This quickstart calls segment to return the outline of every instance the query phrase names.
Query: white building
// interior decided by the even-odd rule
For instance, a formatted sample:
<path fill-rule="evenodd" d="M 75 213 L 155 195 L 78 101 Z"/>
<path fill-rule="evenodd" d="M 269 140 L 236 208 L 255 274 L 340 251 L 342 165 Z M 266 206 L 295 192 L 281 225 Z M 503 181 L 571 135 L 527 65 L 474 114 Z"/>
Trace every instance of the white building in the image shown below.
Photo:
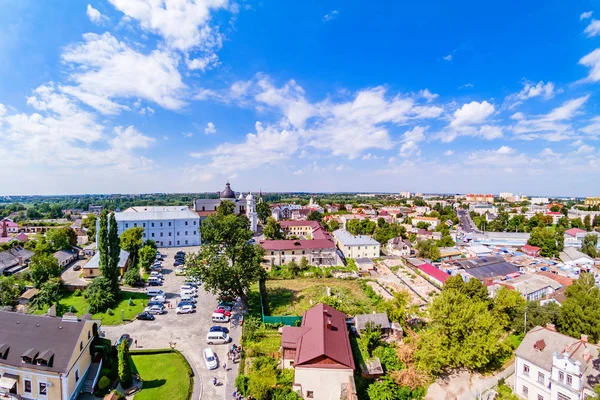
<path fill-rule="evenodd" d="M 122 212 L 115 213 L 115 217 L 118 225 L 118 231 L 119 235 L 126 230 L 133 227 L 140 227 L 144 228 L 143 238 L 155 241 L 159 247 L 197 246 L 201 244 L 200 231 L 200 216 L 186 206 L 151 206 L 147 207 L 131 207 Z"/>
<path fill-rule="evenodd" d="M 412 217 L 411 224 L 412 222 L 412 226 L 417 226 L 419 222 L 423 222 L 427 224 L 429 224 L 429 228 L 434 229 L 438 226 L 440 222 L 437 218 L 433 217 L 429 217 L 415 216 L 416 217 Z"/>
<path fill-rule="evenodd" d="M 545 327 L 536 327 L 529 331 L 515 352 L 516 357 L 515 368 L 514 392 L 522 398 L 529 400 L 582 400 L 595 398 L 593 386 L 597 379 L 597 371 L 595 367 L 600 361 L 598 354 L 598 346 L 588 343 L 587 336 L 582 335 L 580 340 L 555 332 L 553 325 Z"/>
<path fill-rule="evenodd" d="M 368 257 L 372 258 L 380 256 L 380 243 L 368 236 L 361 235 L 355 236 L 345 230 L 339 229 L 333 232 L 336 244 L 346 259 L 347 258 L 353 258 Z"/>
<path fill-rule="evenodd" d="M 532 197 L 530 200 L 531 204 L 549 204 L 549 198 L 545 197 Z"/>

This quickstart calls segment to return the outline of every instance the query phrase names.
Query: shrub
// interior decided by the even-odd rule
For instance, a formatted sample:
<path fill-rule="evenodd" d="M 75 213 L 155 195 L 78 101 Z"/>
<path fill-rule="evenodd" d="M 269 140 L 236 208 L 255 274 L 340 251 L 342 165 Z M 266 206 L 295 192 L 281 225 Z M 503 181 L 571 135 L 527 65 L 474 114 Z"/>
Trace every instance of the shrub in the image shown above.
<path fill-rule="evenodd" d="M 109 308 L 108 308 L 106 312 L 108 315 L 113 316 L 114 314 L 113 310 Z"/>
<path fill-rule="evenodd" d="M 259 337 L 259 330 L 261 326 L 261 322 L 259 318 L 254 316 L 250 316 L 245 318 L 243 326 L 243 341 L 253 341 Z"/>
<path fill-rule="evenodd" d="M 107 389 L 110 385 L 110 379 L 106 376 L 102 376 L 98 382 L 98 384 L 97 385 L 99 390 L 103 391 Z"/>
<path fill-rule="evenodd" d="M 135 304 L 132 298 L 129 298 L 128 303 L 129 306 L 134 306 Z"/>
<path fill-rule="evenodd" d="M 125 284 L 131 286 L 138 282 L 142 279 L 140 275 L 139 270 L 138 268 L 133 267 L 128 269 L 125 273 L 123 277 L 123 280 Z"/>
<path fill-rule="evenodd" d="M 83 293 L 81 289 L 76 289 L 74 292 L 74 296 L 78 297 L 82 296 Z"/>
<path fill-rule="evenodd" d="M 248 388 L 249 378 L 243 374 L 241 374 L 236 377 L 235 381 L 235 385 L 238 389 L 238 393 L 239 392 L 244 396 L 246 396 L 248 392 Z"/>
<path fill-rule="evenodd" d="M 69 312 L 72 313 L 76 313 L 77 310 L 76 309 L 72 304 L 69 308 Z"/>
<path fill-rule="evenodd" d="M 118 349 L 118 372 L 119 380 L 123 388 L 129 388 L 132 383 L 132 374 L 131 370 L 130 359 L 127 342 L 123 341 Z"/>
<path fill-rule="evenodd" d="M 291 387 L 293 385 L 294 379 L 294 370 L 290 368 L 280 370 L 277 380 L 278 384 Z"/>
<path fill-rule="evenodd" d="M 102 368 L 100 372 L 100 376 L 110 376 L 111 374 L 111 372 L 109 368 Z"/>
<path fill-rule="evenodd" d="M 91 313 L 101 312 L 116 304 L 116 298 L 112 290 L 111 282 L 107 278 L 101 277 L 96 277 L 86 290 L 88 302 L 92 311 Z"/>

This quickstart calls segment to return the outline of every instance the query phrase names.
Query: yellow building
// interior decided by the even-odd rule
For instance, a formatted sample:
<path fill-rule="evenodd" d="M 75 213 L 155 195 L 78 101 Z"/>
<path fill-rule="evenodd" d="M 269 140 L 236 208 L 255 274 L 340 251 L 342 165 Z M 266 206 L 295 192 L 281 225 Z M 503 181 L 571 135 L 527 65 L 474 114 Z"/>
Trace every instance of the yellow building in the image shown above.
<path fill-rule="evenodd" d="M 93 357 L 91 345 L 100 323 L 94 320 L 80 320 L 75 315 L 58 318 L 0 311 L 0 398 L 17 399 L 68 400 L 77 398 L 85 384 L 92 387 L 96 382 L 102 362 L 92 363 Z"/>
<path fill-rule="evenodd" d="M 600 205 L 600 197 L 587 197 L 584 202 L 585 205 L 588 206 L 595 206 Z"/>

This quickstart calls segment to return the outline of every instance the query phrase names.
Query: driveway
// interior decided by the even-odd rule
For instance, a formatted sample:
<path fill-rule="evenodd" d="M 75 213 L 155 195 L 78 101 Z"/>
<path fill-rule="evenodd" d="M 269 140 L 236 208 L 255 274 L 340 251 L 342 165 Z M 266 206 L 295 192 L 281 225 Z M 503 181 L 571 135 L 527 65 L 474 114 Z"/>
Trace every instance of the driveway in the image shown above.
<path fill-rule="evenodd" d="M 89 260 L 78 260 L 68 265 L 61 273 L 61 278 L 65 284 L 69 285 L 78 286 L 87 286 L 91 281 L 86 280 L 80 277 L 83 272 L 82 268 L 77 271 L 73 270 L 73 266 L 77 265 L 84 266 Z"/>
<path fill-rule="evenodd" d="M 114 342 L 124 333 L 130 334 L 137 342 L 137 349 L 169 348 L 171 344 L 185 355 L 195 372 L 193 399 L 224 399 L 229 380 L 234 380 L 237 375 L 237 365 L 230 371 L 223 371 L 222 363 L 226 361 L 228 370 L 233 366 L 227 359 L 227 351 L 231 345 L 214 345 L 210 346 L 219 359 L 219 366 L 217 370 L 209 371 L 205 364 L 202 353 L 205 348 L 210 347 L 206 343 L 206 336 L 210 327 L 217 324 L 212 323 L 211 318 L 212 312 L 217 306 L 216 296 L 206 292 L 200 286 L 198 295 L 196 313 L 177 315 L 174 308 L 168 309 L 166 314 L 160 315 L 153 321 L 135 321 L 124 325 L 101 327 L 105 332 L 107 338 Z M 162 248 L 158 250 L 166 256 L 163 265 L 164 284 L 161 288 L 165 293 L 172 306 L 176 306 L 179 299 L 179 289 L 186 277 L 175 275 L 173 266 L 174 256 L 177 251 L 194 252 L 198 250 L 198 246 L 192 247 Z M 240 344 L 241 328 L 233 324 L 225 324 L 230 330 L 230 335 L 236 344 Z M 218 380 L 218 385 L 214 386 L 212 381 L 215 376 Z"/>

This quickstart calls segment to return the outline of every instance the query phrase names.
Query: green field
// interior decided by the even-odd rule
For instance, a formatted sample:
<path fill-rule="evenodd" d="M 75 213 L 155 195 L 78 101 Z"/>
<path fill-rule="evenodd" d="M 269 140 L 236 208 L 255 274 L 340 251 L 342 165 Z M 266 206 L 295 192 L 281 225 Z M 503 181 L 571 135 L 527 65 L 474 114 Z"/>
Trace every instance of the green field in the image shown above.
<path fill-rule="evenodd" d="M 134 400 L 168 399 L 173 400 L 186 400 L 191 389 L 192 381 L 186 372 L 189 368 L 182 356 L 175 353 L 162 353 L 158 354 L 145 354 L 141 355 L 131 354 L 133 368 L 140 376 L 143 381 L 143 385 L 142 390 L 135 395 Z"/>
<path fill-rule="evenodd" d="M 366 295 L 360 282 L 353 280 L 343 280 L 331 278 L 321 279 L 268 280 L 266 284 L 268 309 L 264 314 L 273 315 L 302 315 L 307 310 L 325 298 L 327 294 L 327 287 L 331 288 L 331 294 L 342 304 L 344 309 L 340 310 L 353 315 L 359 313 L 371 313 L 374 307 L 373 301 Z"/>
<path fill-rule="evenodd" d="M 122 309 L 125 321 L 133 320 L 137 314 L 141 313 L 147 304 L 148 298 L 145 293 L 121 292 L 119 303 L 113 309 L 113 316 L 106 313 L 98 313 L 93 315 L 93 318 L 101 320 L 103 325 L 118 325 L 124 321 L 121 319 Z M 88 302 L 83 295 L 77 296 L 72 292 L 65 292 L 57 307 L 57 314 L 60 316 L 65 313 L 70 311 L 71 306 L 75 308 L 75 312 L 79 317 L 88 312 Z M 47 313 L 47 308 L 34 310 L 33 314 L 41 315 Z M 132 299 L 133 305 L 129 306 L 129 299 Z"/>

